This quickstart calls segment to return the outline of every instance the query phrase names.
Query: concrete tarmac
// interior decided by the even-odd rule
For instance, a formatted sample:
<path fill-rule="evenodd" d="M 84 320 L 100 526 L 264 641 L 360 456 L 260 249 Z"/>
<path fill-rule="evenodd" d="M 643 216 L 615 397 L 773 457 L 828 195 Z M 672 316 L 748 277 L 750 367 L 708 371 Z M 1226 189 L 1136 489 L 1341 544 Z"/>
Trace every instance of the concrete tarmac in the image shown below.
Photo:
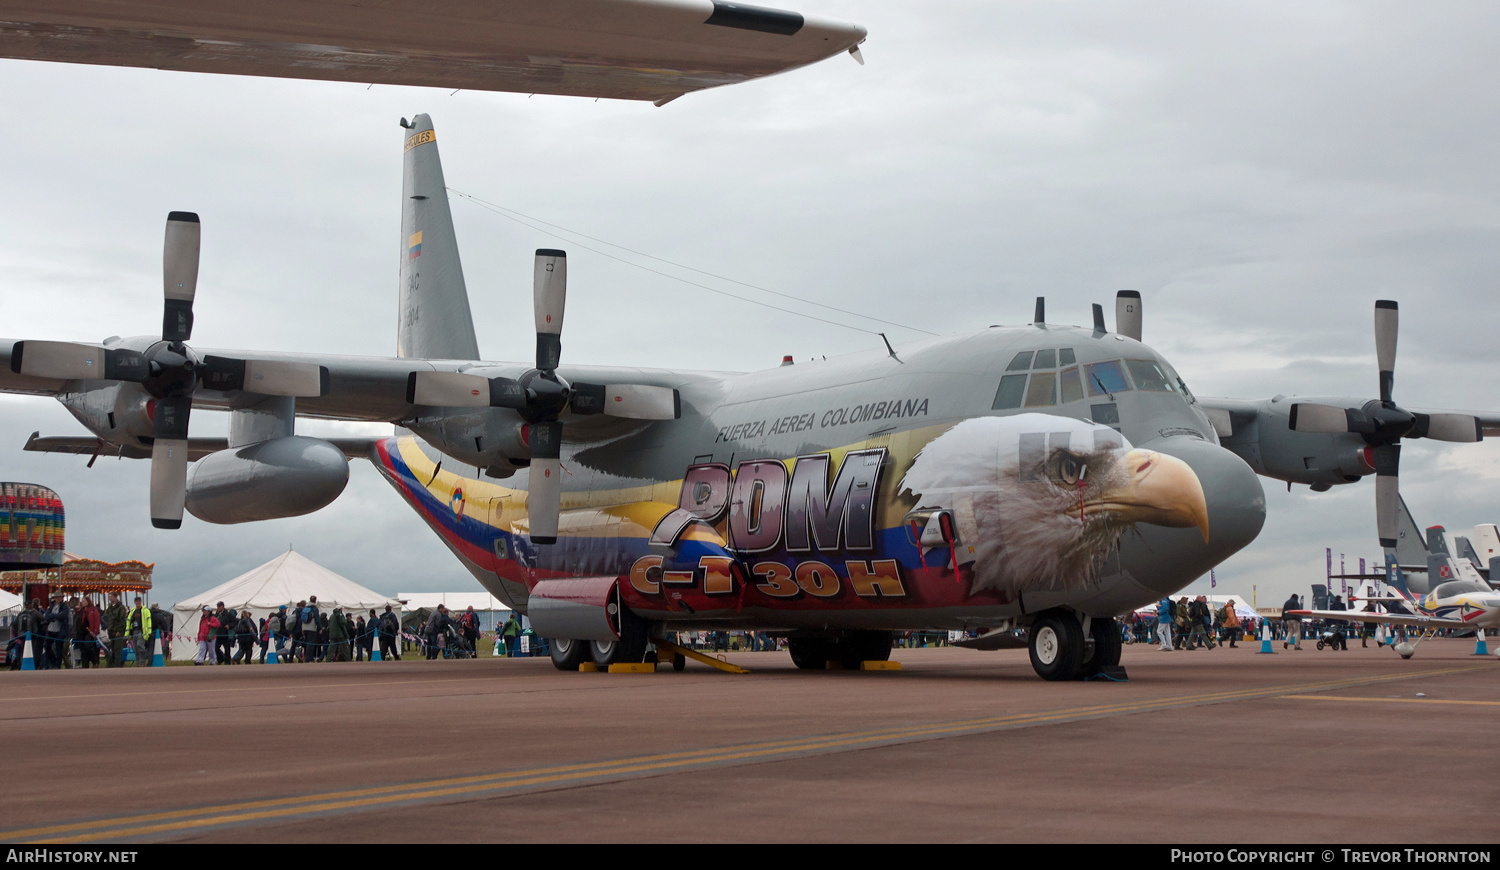
<path fill-rule="evenodd" d="M 1 839 L 26 842 L 211 841 L 220 842 L 893 841 L 1245 843 L 1492 843 L 1500 838 L 1500 750 L 1492 735 L 1500 703 L 1500 660 L 1472 656 L 1473 641 L 1429 640 L 1406 662 L 1385 648 L 1257 652 L 1258 642 L 1235 649 L 1159 652 L 1151 644 L 1125 647 L 1129 682 L 1046 683 L 1033 675 L 1025 651 L 895 650 L 900 672 L 801 672 L 784 653 L 730 654 L 752 674 L 730 676 L 697 664 L 653 674 L 559 673 L 544 658 L 0 673 L 0 726 L 6 738 L 6 782 L 27 784 L 9 800 Z"/>

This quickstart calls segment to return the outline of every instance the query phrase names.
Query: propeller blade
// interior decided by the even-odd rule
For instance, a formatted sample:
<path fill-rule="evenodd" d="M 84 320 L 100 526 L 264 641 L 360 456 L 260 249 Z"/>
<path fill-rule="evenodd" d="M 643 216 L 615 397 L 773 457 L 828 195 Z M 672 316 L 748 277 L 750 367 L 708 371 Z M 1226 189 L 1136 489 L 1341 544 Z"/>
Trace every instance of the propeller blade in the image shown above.
<path fill-rule="evenodd" d="M 153 527 L 169 529 L 181 528 L 185 499 L 188 457 L 188 425 L 192 404 L 191 396 L 163 398 L 156 403 L 153 418 L 155 437 L 152 447 L 150 490 L 150 509 Z"/>
<path fill-rule="evenodd" d="M 527 393 L 518 381 L 507 378 L 487 379 L 481 376 L 462 372 L 413 372 L 408 377 L 407 400 L 410 404 L 438 407 L 498 407 L 524 409 L 527 405 Z"/>
<path fill-rule="evenodd" d="M 543 422 L 529 426 L 529 443 L 532 454 L 528 490 L 528 522 L 531 541 L 536 544 L 556 544 L 560 510 L 561 480 L 562 471 L 559 459 L 562 425 L 556 422 Z"/>
<path fill-rule="evenodd" d="M 164 288 L 164 315 L 162 339 L 171 342 L 185 342 L 191 337 L 193 322 L 192 309 L 198 273 L 201 235 L 201 224 L 196 213 L 174 211 L 169 214 L 166 225 L 163 266 Z"/>
<path fill-rule="evenodd" d="M 553 371 L 560 363 L 560 338 L 566 301 L 566 253 L 560 250 L 548 249 L 537 249 L 535 257 L 534 280 L 534 307 L 537 342 L 536 368 L 542 371 Z"/>
<path fill-rule="evenodd" d="M 328 394 L 329 371 L 320 365 L 280 361 L 246 360 L 209 355 L 203 359 L 202 381 L 205 388 L 221 391 L 241 390 L 261 395 L 315 398 Z"/>
<path fill-rule="evenodd" d="M 1375 337 L 1379 372 L 1380 398 L 1382 403 L 1389 405 L 1392 401 L 1392 393 L 1398 334 L 1398 307 L 1396 302 L 1391 300 L 1377 300 L 1375 304 Z"/>
<path fill-rule="evenodd" d="M 1397 545 L 1399 532 L 1398 521 L 1400 502 L 1398 479 L 1400 446 L 1395 444 L 1374 446 L 1373 457 L 1376 473 L 1376 499 L 1378 536 L 1382 547 L 1393 548 Z"/>
<path fill-rule="evenodd" d="M 1343 408 L 1311 403 L 1298 403 L 1291 406 L 1289 414 L 1289 427 L 1292 431 L 1314 433 L 1342 433 L 1351 431 L 1348 412 Z"/>
<path fill-rule="evenodd" d="M 149 365 L 144 355 L 136 351 L 120 348 L 106 348 L 78 343 L 43 341 L 20 341 L 13 345 L 10 366 L 14 373 L 56 379 L 101 379 L 140 382 L 145 380 L 149 373 Z"/>
<path fill-rule="evenodd" d="M 1116 332 L 1137 341 L 1141 341 L 1142 317 L 1142 300 L 1139 292 L 1132 290 L 1122 290 L 1117 292 L 1116 303 Z"/>
<path fill-rule="evenodd" d="M 644 385 L 599 385 L 574 383 L 570 409 L 577 414 L 604 414 L 615 417 L 648 420 L 671 420 L 680 418 L 680 395 L 676 389 Z"/>
<path fill-rule="evenodd" d="M 1457 414 L 1415 414 L 1416 422 L 1409 437 L 1420 437 L 1447 442 L 1462 443 L 1471 443 L 1483 440 L 1483 424 L 1474 416 Z"/>

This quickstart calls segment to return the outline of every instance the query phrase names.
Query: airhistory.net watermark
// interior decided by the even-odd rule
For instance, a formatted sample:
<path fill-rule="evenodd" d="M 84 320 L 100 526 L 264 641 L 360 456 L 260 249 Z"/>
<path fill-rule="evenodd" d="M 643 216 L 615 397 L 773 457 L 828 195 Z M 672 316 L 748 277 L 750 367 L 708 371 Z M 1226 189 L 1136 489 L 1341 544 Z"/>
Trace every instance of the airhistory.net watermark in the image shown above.
<path fill-rule="evenodd" d="M 1170 850 L 1170 863 L 1195 864 L 1394 864 L 1492 864 L 1491 850 L 1452 850 L 1417 848 L 1373 849 L 1349 848 L 1340 847 L 1309 850 L 1275 849 L 1239 849 L 1193 850 L 1174 848 Z"/>

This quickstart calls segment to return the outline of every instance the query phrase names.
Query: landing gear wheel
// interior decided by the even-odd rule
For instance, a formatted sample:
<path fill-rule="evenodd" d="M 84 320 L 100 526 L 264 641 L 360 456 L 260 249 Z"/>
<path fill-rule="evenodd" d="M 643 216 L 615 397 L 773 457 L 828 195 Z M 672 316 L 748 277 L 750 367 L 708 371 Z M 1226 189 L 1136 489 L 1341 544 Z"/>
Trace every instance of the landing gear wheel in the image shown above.
<path fill-rule="evenodd" d="M 824 638 L 790 637 L 787 646 L 794 664 L 797 668 L 805 670 L 825 670 L 830 655 L 831 643 Z"/>
<path fill-rule="evenodd" d="M 1065 612 L 1054 612 L 1040 617 L 1032 624 L 1029 634 L 1030 659 L 1036 673 L 1044 679 L 1051 681 L 1064 681 L 1077 679 L 1081 674 L 1085 643 L 1082 628 L 1077 619 Z"/>
<path fill-rule="evenodd" d="M 1093 618 L 1090 624 L 1090 635 L 1094 642 L 1092 655 L 1084 665 L 1084 672 L 1089 675 L 1100 673 L 1105 667 L 1118 667 L 1121 657 L 1123 644 L 1118 626 L 1113 619 Z"/>
<path fill-rule="evenodd" d="M 644 661 L 648 642 L 648 627 L 645 621 L 627 609 L 623 609 L 621 614 L 619 639 L 607 642 L 591 641 L 589 647 L 594 663 L 602 668 L 619 663 L 640 663 Z"/>
<path fill-rule="evenodd" d="M 839 662 L 847 670 L 859 670 L 863 661 L 889 661 L 893 642 L 893 633 L 889 631 L 869 630 L 851 632 L 831 643 L 827 653 L 828 657 Z"/>
<path fill-rule="evenodd" d="M 577 671 L 581 665 L 589 660 L 590 650 L 588 642 L 579 640 L 560 638 L 549 639 L 550 654 L 553 664 L 557 669 L 565 671 Z"/>
<path fill-rule="evenodd" d="M 671 664 L 674 671 L 677 672 L 681 672 L 685 670 L 686 662 L 686 658 L 681 652 L 673 655 Z"/>

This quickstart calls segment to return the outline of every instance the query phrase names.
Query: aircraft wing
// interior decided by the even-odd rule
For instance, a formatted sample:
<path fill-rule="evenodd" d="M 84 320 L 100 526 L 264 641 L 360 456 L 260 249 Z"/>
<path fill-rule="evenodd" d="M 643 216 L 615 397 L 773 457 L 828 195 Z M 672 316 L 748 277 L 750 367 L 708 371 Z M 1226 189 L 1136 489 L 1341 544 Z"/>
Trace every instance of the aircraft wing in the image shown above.
<path fill-rule="evenodd" d="M 24 447 L 26 451 L 141 459 L 150 459 L 151 451 L 136 447 L 116 445 L 91 436 L 40 436 L 40 432 L 33 432 Z M 370 448 L 380 439 L 368 437 L 340 438 L 321 438 L 339 448 L 350 459 L 368 458 Z M 188 438 L 188 461 L 195 461 L 211 454 L 228 448 L 228 438 Z"/>
<path fill-rule="evenodd" d="M 1459 620 L 1413 615 L 1383 614 L 1358 611 L 1296 610 L 1284 612 L 1283 616 L 1290 616 L 1302 619 L 1322 619 L 1345 620 L 1392 625 L 1399 625 L 1426 628 L 1449 628 L 1470 629 L 1474 628 L 1473 624 Z"/>
<path fill-rule="evenodd" d="M 719 0 L 455 0 L 423 4 L 383 0 L 271 0 L 248 4 L 216 0 L 155 0 L 151 3 L 110 0 L 11 0 L 0 17 L 0 57 L 200 72 L 641 100 L 662 103 L 685 93 L 780 73 L 851 50 L 864 40 L 867 30 L 852 23 Z"/>

